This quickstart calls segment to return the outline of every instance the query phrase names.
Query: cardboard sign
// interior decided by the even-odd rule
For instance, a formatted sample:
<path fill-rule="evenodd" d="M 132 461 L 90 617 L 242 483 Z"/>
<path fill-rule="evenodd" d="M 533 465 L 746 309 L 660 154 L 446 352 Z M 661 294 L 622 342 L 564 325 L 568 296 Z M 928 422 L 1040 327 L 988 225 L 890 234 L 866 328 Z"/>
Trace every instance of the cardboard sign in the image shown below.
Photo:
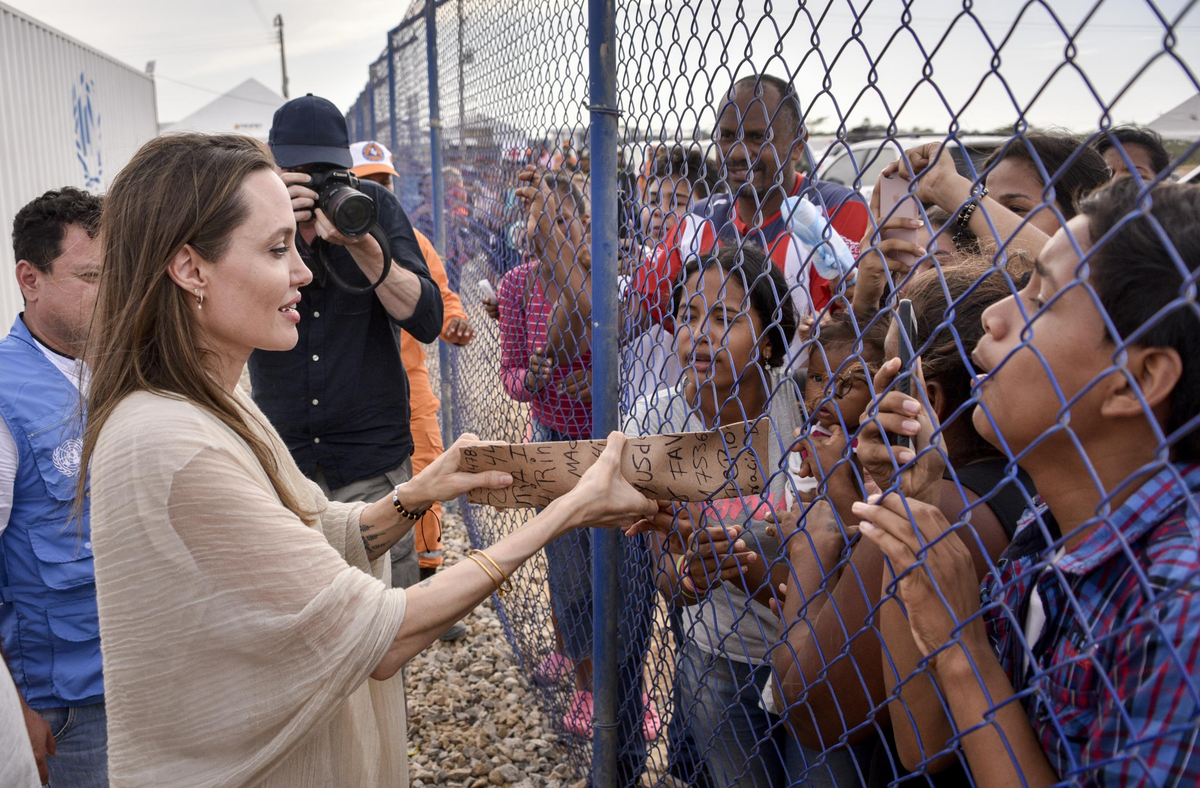
<path fill-rule="evenodd" d="M 766 463 L 769 421 L 761 418 L 751 430 L 744 422 L 708 432 L 696 432 L 628 438 L 622 459 L 622 475 L 636 489 L 652 499 L 691 502 L 759 494 L 765 485 L 760 460 Z M 543 507 L 572 489 L 604 450 L 606 440 L 509 444 L 487 443 L 462 449 L 461 472 L 505 471 L 513 475 L 513 485 L 504 489 L 477 488 L 468 493 L 468 502 L 502 508 Z"/>

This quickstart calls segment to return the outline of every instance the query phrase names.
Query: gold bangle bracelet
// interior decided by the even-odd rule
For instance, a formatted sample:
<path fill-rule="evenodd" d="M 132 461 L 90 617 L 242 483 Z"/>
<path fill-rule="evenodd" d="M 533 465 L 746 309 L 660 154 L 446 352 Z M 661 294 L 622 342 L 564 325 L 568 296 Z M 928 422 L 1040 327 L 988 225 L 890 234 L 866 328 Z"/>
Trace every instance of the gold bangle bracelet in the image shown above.
<path fill-rule="evenodd" d="M 495 577 L 489 568 L 473 554 L 468 554 L 468 558 L 478 565 L 485 573 L 493 583 L 496 589 L 495 593 L 499 595 L 503 595 L 500 582 Z"/>
<path fill-rule="evenodd" d="M 474 549 L 468 552 L 469 557 L 481 556 L 487 560 L 497 571 L 503 579 L 503 583 L 498 585 L 498 595 L 502 597 L 513 591 L 513 589 L 510 578 L 506 575 L 499 565 L 483 550 Z"/>

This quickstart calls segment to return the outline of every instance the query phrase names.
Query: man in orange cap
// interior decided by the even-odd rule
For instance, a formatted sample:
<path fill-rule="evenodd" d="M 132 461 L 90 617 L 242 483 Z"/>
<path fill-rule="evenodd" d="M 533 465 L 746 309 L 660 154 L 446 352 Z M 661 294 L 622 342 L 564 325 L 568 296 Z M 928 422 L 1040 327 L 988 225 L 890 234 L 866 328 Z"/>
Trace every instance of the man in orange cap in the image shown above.
<path fill-rule="evenodd" d="M 400 332 L 401 358 L 409 379 L 410 426 L 414 447 L 411 459 L 414 476 L 443 452 L 443 448 L 437 415 L 440 403 L 434 394 L 425 362 L 423 346 L 407 332 Z M 414 228 L 414 232 L 427 265 L 442 294 L 444 309 L 442 340 L 457 345 L 467 345 L 475 334 L 457 294 L 450 289 L 446 272 L 440 257 L 429 239 Z M 418 522 L 414 530 L 421 579 L 431 576 L 444 561 L 441 533 L 441 504 L 436 502 Z M 390 189 L 392 177 L 399 177 L 391 162 L 393 157 L 385 146 L 375 140 L 352 144 L 353 165 L 351 171 L 360 178 L 373 180 Z M 442 636 L 441 640 L 455 640 L 466 634 L 466 626 L 459 622 Z"/>

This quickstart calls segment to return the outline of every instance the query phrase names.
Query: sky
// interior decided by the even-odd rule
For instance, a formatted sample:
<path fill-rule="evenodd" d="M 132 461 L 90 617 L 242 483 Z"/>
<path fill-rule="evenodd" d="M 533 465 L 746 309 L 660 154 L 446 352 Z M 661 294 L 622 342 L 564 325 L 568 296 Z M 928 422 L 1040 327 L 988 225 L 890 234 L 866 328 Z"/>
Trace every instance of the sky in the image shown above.
<path fill-rule="evenodd" d="M 365 84 L 368 66 L 386 46 L 386 32 L 397 24 L 408 0 L 203 0 L 4 0 L 11 6 L 141 71 L 149 60 L 155 60 L 159 121 L 165 123 L 181 119 L 251 76 L 277 92 L 281 92 L 280 58 L 272 20 L 277 13 L 283 16 L 289 81 L 292 97 L 309 92 L 327 97 L 340 107 L 348 107 Z"/>
<path fill-rule="evenodd" d="M 980 130 L 1011 124 L 1019 113 L 1035 124 L 1094 130 L 1106 105 L 1114 122 L 1147 122 L 1198 92 L 1192 73 L 1200 72 L 1200 1 L 1184 0 L 975 0 L 976 20 L 961 17 L 964 0 L 909 0 L 913 20 L 907 27 L 900 24 L 906 0 L 807 0 L 799 12 L 797 0 L 620 0 L 617 23 L 635 31 L 623 37 L 619 59 L 625 104 L 650 122 L 687 127 L 712 123 L 704 108 L 729 75 L 761 67 L 773 73 L 793 72 L 808 115 L 814 132 L 895 115 L 900 126 L 944 130 L 956 115 L 964 127 Z M 348 109 L 366 82 L 368 66 L 386 46 L 386 31 L 399 23 L 410 0 L 156 0 L 4 0 L 24 12 L 140 69 L 155 59 L 160 123 L 178 120 L 250 76 L 280 91 L 279 54 L 270 20 L 283 14 L 291 96 L 312 92 Z M 494 105 L 496 76 L 528 69 L 553 81 L 541 94 L 556 108 L 542 119 L 576 122 L 587 104 L 583 25 L 587 0 L 466 0 L 468 46 L 479 53 L 467 70 L 468 91 L 479 106 Z M 539 37 L 552 33 L 568 38 L 557 54 L 530 59 Z M 1164 30 L 1153 9 L 1169 20 L 1180 19 L 1174 34 L 1174 59 L 1163 55 Z M 1070 48 L 1060 22 L 1073 33 L 1085 17 L 1088 21 Z M 541 15 L 551 21 L 523 31 L 522 19 Z M 939 90 L 921 82 L 927 63 Z M 774 24 L 762 16 L 767 2 L 777 10 Z M 827 74 L 832 88 L 821 90 Z M 1073 64 L 1062 66 L 1069 50 Z"/>

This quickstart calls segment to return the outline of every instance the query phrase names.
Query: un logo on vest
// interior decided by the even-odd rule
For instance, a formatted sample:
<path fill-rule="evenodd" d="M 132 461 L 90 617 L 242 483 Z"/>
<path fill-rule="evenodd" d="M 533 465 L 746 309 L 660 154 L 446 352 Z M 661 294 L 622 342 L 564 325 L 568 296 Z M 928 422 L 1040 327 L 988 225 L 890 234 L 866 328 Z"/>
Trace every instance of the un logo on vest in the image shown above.
<path fill-rule="evenodd" d="M 81 463 L 83 443 L 80 438 L 73 438 L 65 441 L 53 451 L 52 462 L 56 469 L 65 476 L 74 478 L 79 472 Z"/>

